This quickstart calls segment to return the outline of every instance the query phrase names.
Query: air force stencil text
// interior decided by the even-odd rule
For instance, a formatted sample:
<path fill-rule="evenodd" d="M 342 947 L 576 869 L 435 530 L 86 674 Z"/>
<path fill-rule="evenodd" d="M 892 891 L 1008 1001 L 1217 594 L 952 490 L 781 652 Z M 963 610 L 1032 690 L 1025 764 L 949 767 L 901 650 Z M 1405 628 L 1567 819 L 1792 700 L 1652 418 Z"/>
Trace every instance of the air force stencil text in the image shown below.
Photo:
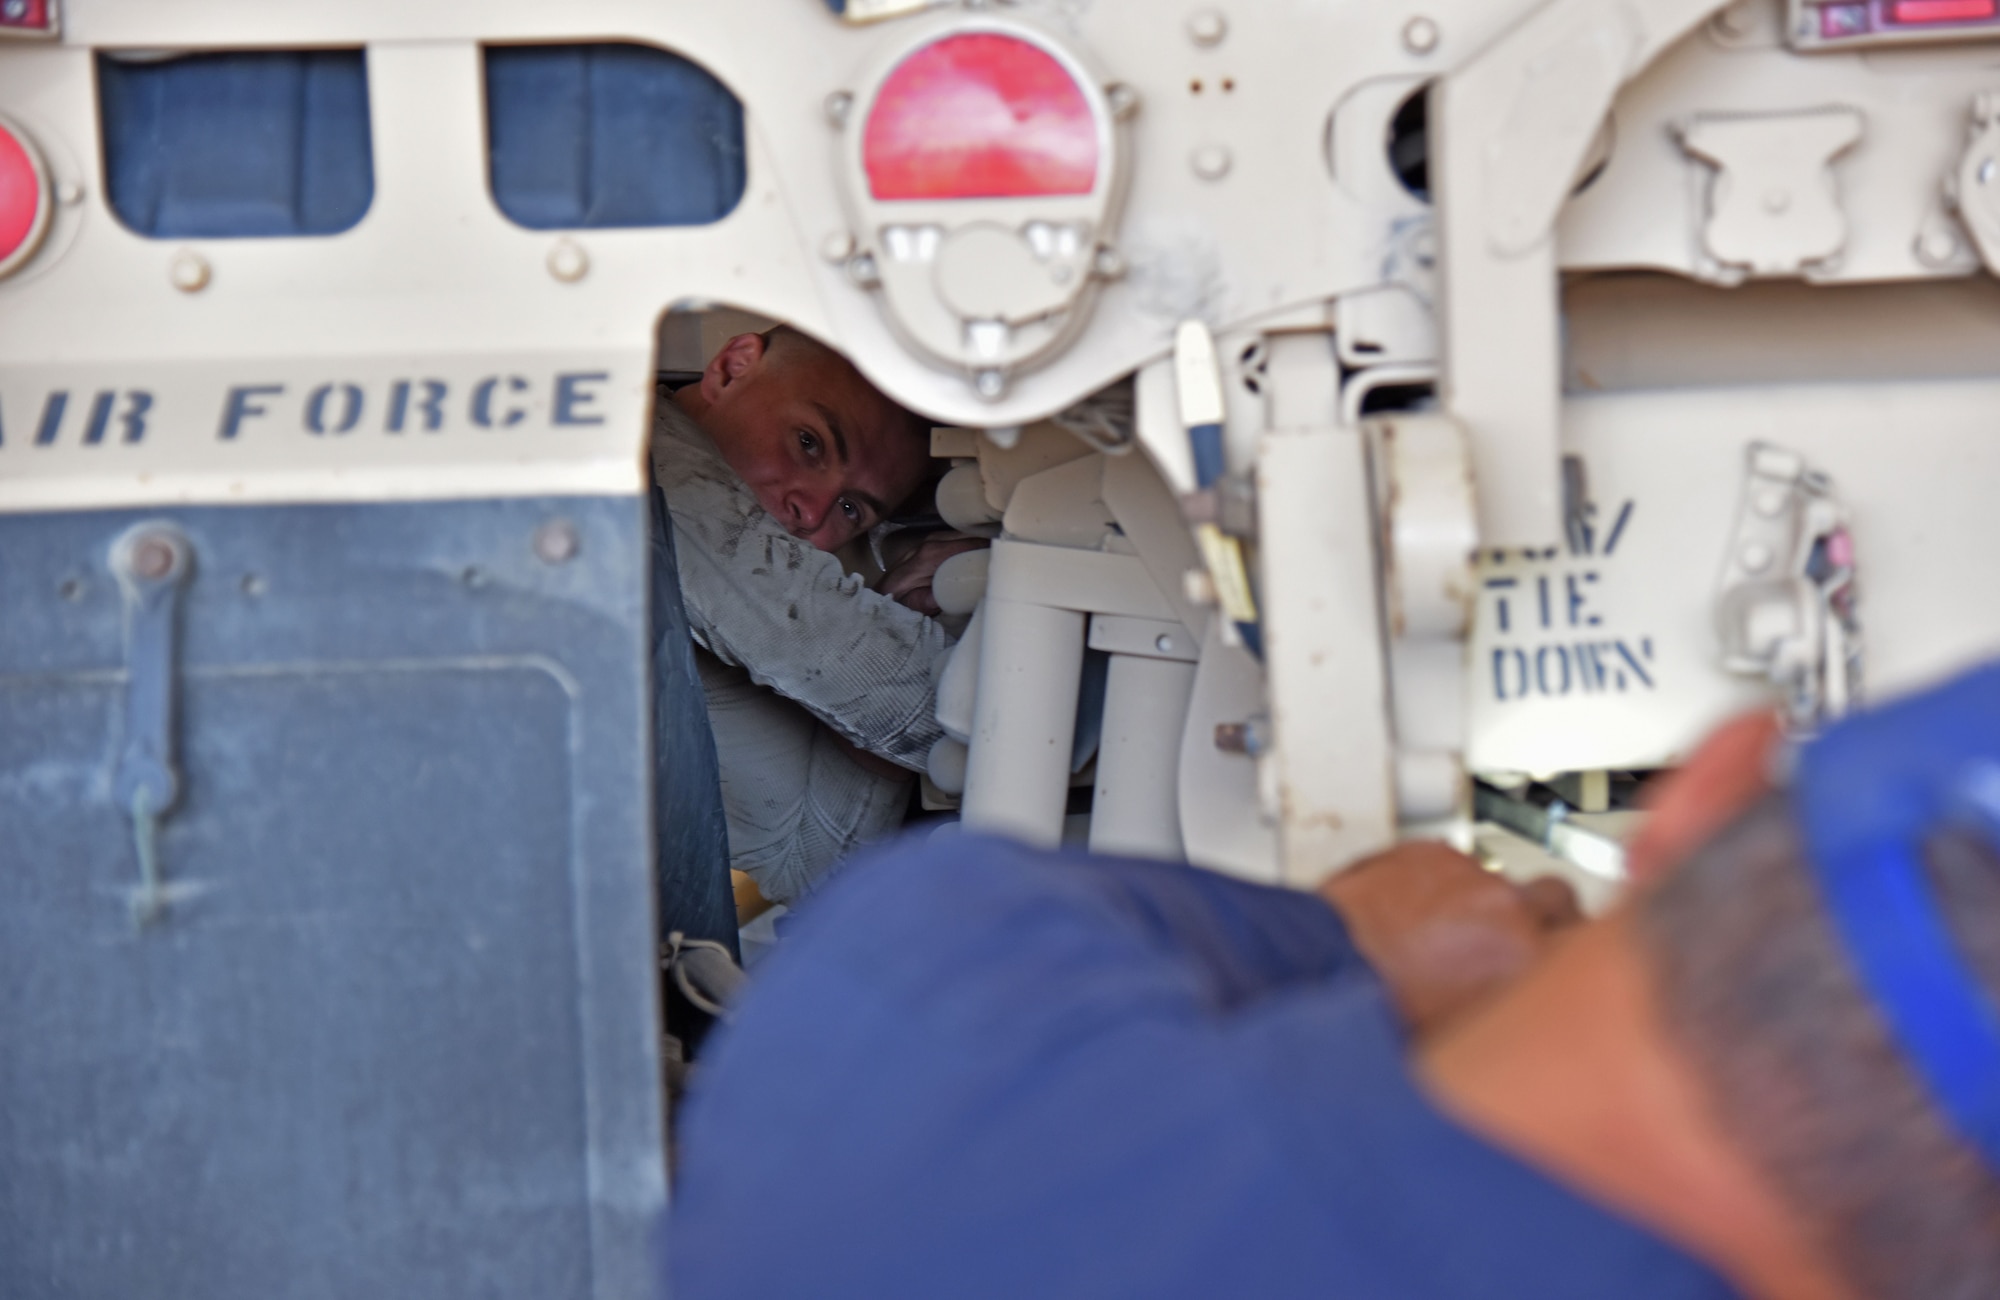
<path fill-rule="evenodd" d="M 369 383 L 337 380 L 305 384 L 276 381 L 225 385 L 204 417 L 197 406 L 193 415 L 223 444 L 263 431 L 329 438 L 368 432 L 390 435 L 442 433 L 457 429 L 504 431 L 518 426 L 579 427 L 604 425 L 608 370 L 558 372 L 542 383 L 519 374 L 492 374 L 468 381 L 416 376 Z M 152 426 L 171 419 L 176 429 L 190 422 L 185 402 L 162 402 L 152 391 L 138 388 L 64 389 L 49 390 L 21 425 L 22 407 L 0 401 L 0 448 L 141 444 Z"/>

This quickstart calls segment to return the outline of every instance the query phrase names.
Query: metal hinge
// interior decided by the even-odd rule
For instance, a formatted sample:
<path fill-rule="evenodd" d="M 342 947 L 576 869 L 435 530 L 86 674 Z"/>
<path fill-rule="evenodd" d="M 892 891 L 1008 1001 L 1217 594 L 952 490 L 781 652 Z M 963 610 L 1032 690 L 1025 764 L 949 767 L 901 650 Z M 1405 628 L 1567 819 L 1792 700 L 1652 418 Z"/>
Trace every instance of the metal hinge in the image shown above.
<path fill-rule="evenodd" d="M 131 821 L 141 883 L 130 899 L 134 923 L 143 928 L 163 915 L 168 899 L 159 863 L 158 832 L 160 823 L 180 801 L 181 785 L 174 747 L 178 616 L 181 594 L 193 570 L 193 548 L 187 537 L 171 524 L 150 521 L 127 530 L 113 545 L 110 562 L 124 598 L 127 689 L 123 738 L 112 782 L 114 800 Z"/>

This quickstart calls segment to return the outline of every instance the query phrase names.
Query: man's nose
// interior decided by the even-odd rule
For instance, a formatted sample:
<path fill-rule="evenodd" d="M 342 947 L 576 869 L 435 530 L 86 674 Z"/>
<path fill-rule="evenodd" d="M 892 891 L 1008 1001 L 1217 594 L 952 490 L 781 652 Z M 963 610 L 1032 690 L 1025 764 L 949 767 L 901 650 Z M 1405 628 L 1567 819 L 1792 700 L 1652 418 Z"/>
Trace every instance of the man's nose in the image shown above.
<path fill-rule="evenodd" d="M 804 537 L 818 531 L 831 509 L 834 497 L 831 491 L 800 486 L 794 488 L 786 497 L 789 529 L 797 536 Z"/>

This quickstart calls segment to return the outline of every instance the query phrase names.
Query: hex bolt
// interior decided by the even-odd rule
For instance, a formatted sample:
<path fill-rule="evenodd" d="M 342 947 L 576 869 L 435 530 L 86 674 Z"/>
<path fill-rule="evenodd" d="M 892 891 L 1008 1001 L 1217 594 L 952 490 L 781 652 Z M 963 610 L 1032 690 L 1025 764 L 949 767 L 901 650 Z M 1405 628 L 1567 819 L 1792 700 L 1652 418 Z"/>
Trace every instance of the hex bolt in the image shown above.
<path fill-rule="evenodd" d="M 566 519 L 555 519 L 545 523 L 536 530 L 533 539 L 533 549 L 538 558 L 548 565 L 562 565 L 574 559 L 580 553 L 580 537 L 574 525 Z"/>

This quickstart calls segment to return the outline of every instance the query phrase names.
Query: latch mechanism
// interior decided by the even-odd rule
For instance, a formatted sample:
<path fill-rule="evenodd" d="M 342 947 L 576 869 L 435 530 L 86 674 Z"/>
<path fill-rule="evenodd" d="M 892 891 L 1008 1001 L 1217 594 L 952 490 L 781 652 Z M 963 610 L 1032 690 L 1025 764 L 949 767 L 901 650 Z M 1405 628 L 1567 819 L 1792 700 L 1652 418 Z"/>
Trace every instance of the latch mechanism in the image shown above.
<path fill-rule="evenodd" d="M 1718 603 L 1718 626 L 1727 670 L 1762 677 L 1786 690 L 1789 717 L 1794 726 L 1814 727 L 1846 713 L 1859 694 L 1861 649 L 1855 609 L 1853 544 L 1829 479 L 1795 454 L 1765 442 L 1748 449 L 1745 486 L 1724 564 Z"/>
<path fill-rule="evenodd" d="M 158 860 L 158 824 L 178 803 L 181 791 L 173 741 L 174 737 L 178 614 L 181 594 L 193 570 L 193 547 L 183 533 L 170 524 L 155 521 L 134 526 L 113 544 L 110 560 L 124 598 L 127 684 L 123 740 L 112 782 L 114 800 L 131 819 L 141 880 L 132 900 L 133 921 L 142 928 L 163 914 L 168 899 Z"/>
<path fill-rule="evenodd" d="M 1715 169 L 1709 184 L 1702 243 L 1714 263 L 1714 277 L 1732 284 L 1746 276 L 1793 276 L 1827 268 L 1846 244 L 1847 226 L 1833 172 L 1833 162 L 1863 137 L 1862 113 L 1850 107 L 1835 106 L 1800 112 L 1765 114 L 1703 114 L 1677 127 L 1683 151 Z"/>

